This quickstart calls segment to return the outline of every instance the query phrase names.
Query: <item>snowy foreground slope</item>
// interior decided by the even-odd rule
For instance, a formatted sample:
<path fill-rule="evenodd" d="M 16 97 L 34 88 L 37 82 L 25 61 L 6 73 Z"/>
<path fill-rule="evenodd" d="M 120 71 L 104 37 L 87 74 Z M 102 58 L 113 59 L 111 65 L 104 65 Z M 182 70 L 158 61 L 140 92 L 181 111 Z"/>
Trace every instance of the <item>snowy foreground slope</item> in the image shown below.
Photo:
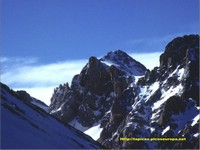
<path fill-rule="evenodd" d="M 44 149 L 67 149 L 65 148 L 76 149 L 83 148 L 98 149 L 101 147 L 97 142 L 93 141 L 90 137 L 71 127 L 62 123 L 45 112 L 45 111 L 29 102 L 24 99 L 19 98 L 23 98 L 17 93 L 11 90 L 5 85 L 1 83 L 1 149 L 39 149 L 37 148 Z"/>
<path fill-rule="evenodd" d="M 51 101 L 48 112 L 64 122 L 69 124 L 89 135 L 99 142 L 107 148 L 120 149 L 118 148 L 139 149 L 141 148 L 146 149 L 150 148 L 153 149 L 161 148 L 168 149 L 172 148 L 179 149 L 190 149 L 199 148 L 199 67 L 199 35 L 187 35 L 185 36 L 176 38 L 167 44 L 163 53 L 160 57 L 160 65 L 151 71 L 121 50 L 110 52 L 102 58 L 90 57 L 88 62 L 79 74 L 75 75 L 70 86 L 66 83 L 55 88 Z M 121 140 L 121 138 L 179 138 L 186 139 L 183 141 L 179 140 L 175 141 L 161 141 L 157 140 L 153 141 L 133 141 Z"/>

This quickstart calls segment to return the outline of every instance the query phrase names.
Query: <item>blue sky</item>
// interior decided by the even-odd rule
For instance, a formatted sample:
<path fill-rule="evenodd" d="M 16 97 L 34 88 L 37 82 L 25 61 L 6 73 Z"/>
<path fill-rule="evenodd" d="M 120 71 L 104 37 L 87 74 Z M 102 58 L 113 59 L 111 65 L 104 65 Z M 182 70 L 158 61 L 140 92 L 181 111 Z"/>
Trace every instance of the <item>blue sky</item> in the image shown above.
<path fill-rule="evenodd" d="M 142 40 L 156 38 L 160 38 L 178 33 L 194 33 L 198 31 L 198 0 L 2 0 L 2 5 L 3 45 L 3 56 L 10 57 L 28 57 L 39 57 L 43 61 L 47 62 L 64 60 L 69 59 L 78 59 L 87 58 L 92 55 L 102 55 L 111 50 L 118 49 L 122 49 L 129 52 L 163 51 L 163 47 L 145 47 Z"/>
<path fill-rule="evenodd" d="M 186 34 L 197 34 L 199 30 L 199 1 L 197 0 L 1 0 L 2 43 L 1 48 L 2 82 L 6 83 L 14 89 L 43 89 L 52 88 L 66 81 L 70 82 L 73 73 L 79 73 L 82 66 L 86 63 L 88 58 L 93 55 L 99 57 L 104 55 L 109 51 L 117 49 L 122 49 L 143 63 L 148 64 L 148 59 L 154 54 L 154 64 L 158 64 L 160 52 L 162 53 L 167 43 L 174 38 Z M 57 76 L 52 73 L 59 72 L 62 76 Z M 32 74 L 25 74 L 32 71 Z M 152 69 L 152 66 L 147 67 Z M 44 79 L 48 77 L 49 80 Z M 54 82 L 50 81 L 56 79 Z M 44 72 L 45 68 L 47 72 Z"/>

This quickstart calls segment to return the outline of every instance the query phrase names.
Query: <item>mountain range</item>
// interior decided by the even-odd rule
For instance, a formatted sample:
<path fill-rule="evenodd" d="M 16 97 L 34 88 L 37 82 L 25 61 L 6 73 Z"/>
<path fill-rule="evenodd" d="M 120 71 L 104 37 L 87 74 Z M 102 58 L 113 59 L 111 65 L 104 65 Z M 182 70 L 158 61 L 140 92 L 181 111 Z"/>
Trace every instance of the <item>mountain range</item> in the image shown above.
<path fill-rule="evenodd" d="M 2 133 L 2 148 L 90 148 L 98 149 L 102 148 L 115 149 L 195 149 L 199 149 L 199 63 L 199 35 L 186 35 L 174 39 L 166 45 L 164 52 L 160 55 L 160 65 L 155 67 L 153 70 L 148 70 L 143 64 L 131 57 L 125 52 L 121 50 L 111 51 L 101 58 L 94 57 L 90 57 L 87 64 L 83 68 L 80 73 L 74 76 L 71 83 L 62 83 L 57 87 L 55 87 L 50 106 L 47 106 L 24 91 L 14 91 L 2 83 L 1 86 L 1 95 L 2 123 L 1 127 Z"/>

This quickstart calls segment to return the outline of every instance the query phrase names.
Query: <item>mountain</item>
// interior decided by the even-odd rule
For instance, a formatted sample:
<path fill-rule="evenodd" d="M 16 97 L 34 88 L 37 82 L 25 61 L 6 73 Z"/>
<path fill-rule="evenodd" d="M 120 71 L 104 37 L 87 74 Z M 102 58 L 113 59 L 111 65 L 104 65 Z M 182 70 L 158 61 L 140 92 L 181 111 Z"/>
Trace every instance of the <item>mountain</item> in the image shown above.
<path fill-rule="evenodd" d="M 72 127 L 68 125 L 65 125 L 50 115 L 40 107 L 44 105 L 43 103 L 31 98 L 29 94 L 24 91 L 16 92 L 10 89 L 6 85 L 1 83 L 1 144 L 1 149 L 67 149 L 65 148 L 73 149 L 77 149 L 81 148 L 88 149 L 97 149 L 101 148 L 100 144 L 96 142 L 86 135 Z M 39 108 L 37 105 L 41 105 Z"/>
<path fill-rule="evenodd" d="M 129 106 L 132 102 L 129 100 L 123 103 L 118 103 L 118 99 L 124 95 L 123 92 L 124 89 L 132 90 L 134 89 L 128 87 L 135 85 L 135 81 L 139 78 L 137 77 L 144 75 L 147 69 L 141 64 L 129 56 L 124 52 L 120 50 L 109 53 L 101 59 L 97 59 L 96 57 L 90 57 L 89 61 L 86 65 L 82 70 L 80 74 L 74 76 L 70 88 L 68 83 L 60 86 L 54 90 L 54 93 L 51 99 L 51 103 L 49 107 L 49 113 L 57 117 L 61 120 L 79 129 L 81 128 L 81 131 L 84 131 L 89 128 L 99 124 L 113 105 L 118 105 L 125 105 Z M 124 113 L 128 110 L 122 110 L 118 113 Z M 113 101 L 116 97 L 116 102 L 117 103 L 113 104 Z"/>
<path fill-rule="evenodd" d="M 153 149 L 162 148 L 168 149 L 171 148 L 182 149 L 199 148 L 199 57 L 199 35 L 184 35 L 186 36 L 176 38 L 166 45 L 164 53 L 160 57 L 160 65 L 151 70 L 146 69 L 145 66 L 140 63 L 121 50 L 113 51 L 98 60 L 96 57 L 90 57 L 88 62 L 79 74 L 75 75 L 71 82 L 71 86 L 67 83 L 61 85 L 55 89 L 51 101 L 48 112 L 60 120 L 80 130 L 89 135 L 99 142 L 107 148 L 120 149 L 128 148 L 145 149 L 149 148 Z M 145 140 L 141 141 L 133 140 L 133 138 L 160 138 L 153 141 Z M 178 141 L 167 140 L 161 142 L 161 138 L 172 138 Z M 123 140 L 123 138 L 132 138 L 132 140 Z M 185 139 L 182 142 L 179 138 Z"/>

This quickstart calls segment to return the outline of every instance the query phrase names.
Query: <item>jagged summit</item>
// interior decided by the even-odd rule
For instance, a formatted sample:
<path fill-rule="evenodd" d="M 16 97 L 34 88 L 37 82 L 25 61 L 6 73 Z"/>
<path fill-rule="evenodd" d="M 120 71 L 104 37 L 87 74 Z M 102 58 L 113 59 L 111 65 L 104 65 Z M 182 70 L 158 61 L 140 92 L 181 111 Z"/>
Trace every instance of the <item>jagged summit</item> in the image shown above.
<path fill-rule="evenodd" d="M 160 57 L 160 67 L 165 67 L 174 66 L 172 67 L 179 65 L 184 62 L 186 58 L 190 60 L 191 59 L 198 59 L 199 53 L 199 35 L 186 35 L 182 37 L 178 37 L 173 40 L 165 47 L 165 51 L 164 52 Z M 194 54 L 196 53 L 197 55 Z"/>
<path fill-rule="evenodd" d="M 125 52 L 121 50 L 115 50 L 117 51 L 112 51 L 107 53 L 104 57 L 100 59 L 102 62 L 110 66 L 111 65 L 113 65 L 124 71 L 125 71 L 131 75 L 134 75 L 139 76 L 144 75 L 145 71 L 147 70 L 145 66 L 131 57 Z"/>
<path fill-rule="evenodd" d="M 177 52 L 181 50 L 187 50 L 189 48 L 198 48 L 199 39 L 199 35 L 197 33 L 196 35 L 192 34 L 191 35 L 187 35 L 180 37 L 178 37 L 174 39 L 166 45 L 165 49 L 165 53 L 172 52 L 172 51 Z"/>
<path fill-rule="evenodd" d="M 127 53 L 121 50 L 113 50 L 115 51 L 111 51 L 106 54 L 103 58 L 106 59 L 116 61 L 119 59 L 120 60 L 127 60 L 132 59 Z"/>
<path fill-rule="evenodd" d="M 49 112 L 55 116 L 66 122 L 72 121 L 70 125 L 77 126 L 73 124 L 80 124 L 86 128 L 90 127 L 99 122 L 112 105 L 112 100 L 114 95 L 121 98 L 124 92 L 123 90 L 129 87 L 136 82 L 136 75 L 144 75 L 147 69 L 140 63 L 133 59 L 126 53 L 118 50 L 118 51 L 111 52 L 102 58 L 98 59 L 93 56 L 89 58 L 88 62 L 78 75 L 75 75 L 72 80 L 71 87 L 64 85 L 55 90 L 51 99 L 51 104 L 49 108 Z M 73 123 L 74 120 L 77 123 Z"/>

